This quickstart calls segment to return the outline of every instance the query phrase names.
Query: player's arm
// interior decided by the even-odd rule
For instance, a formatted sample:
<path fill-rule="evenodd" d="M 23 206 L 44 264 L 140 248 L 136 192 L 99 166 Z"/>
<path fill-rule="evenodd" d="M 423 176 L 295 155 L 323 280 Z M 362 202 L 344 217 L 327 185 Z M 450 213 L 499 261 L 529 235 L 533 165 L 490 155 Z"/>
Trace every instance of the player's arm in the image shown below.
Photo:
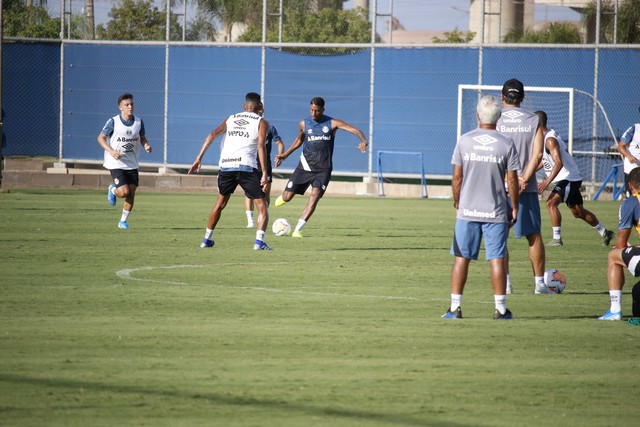
<path fill-rule="evenodd" d="M 637 163 L 638 159 L 630 153 L 628 148 L 628 144 L 633 138 L 635 127 L 633 126 L 623 133 L 621 140 L 618 143 L 616 148 L 619 153 L 631 163 Z"/>
<path fill-rule="evenodd" d="M 107 141 L 107 136 L 112 134 L 114 126 L 113 119 L 109 119 L 105 124 L 105 125 L 99 134 L 97 138 L 99 145 L 113 157 L 116 159 L 120 159 L 120 152 L 112 148 Z"/>
<path fill-rule="evenodd" d="M 147 153 L 151 153 L 152 152 L 152 148 L 147 139 L 145 135 L 141 135 L 140 140 L 141 144 Z"/>
<path fill-rule="evenodd" d="M 302 145 L 304 140 L 304 121 L 300 121 L 299 126 L 299 130 L 297 135 L 291 146 L 284 153 L 280 153 L 275 156 L 275 166 L 279 167 L 284 160 L 292 153 Z M 284 143 L 283 148 L 284 150 Z"/>
<path fill-rule="evenodd" d="M 204 155 L 211 144 L 216 138 L 226 132 L 226 120 L 224 120 L 219 126 L 208 134 L 203 143 L 201 149 L 194 162 L 187 173 L 190 174 L 195 171 L 195 172 L 199 172 L 201 167 L 201 163 Z"/>
<path fill-rule="evenodd" d="M 358 147 L 362 153 L 365 153 L 368 145 L 368 142 L 363 132 L 357 128 L 339 119 L 334 118 L 332 121 L 332 129 L 340 129 L 348 132 L 356 136 L 360 141 Z"/>
<path fill-rule="evenodd" d="M 545 146 L 554 162 L 554 166 L 549 175 L 545 180 L 538 185 L 538 193 L 541 194 L 553 181 L 557 176 L 563 166 L 560 148 L 556 138 L 552 137 L 548 137 L 545 142 Z"/>
<path fill-rule="evenodd" d="M 535 134 L 533 142 L 532 155 L 522 174 L 519 179 L 520 181 L 520 191 L 524 190 L 531 179 L 535 179 L 535 173 L 539 164 L 542 159 L 542 157 L 544 146 L 544 137 L 542 129 L 538 127 Z"/>
<path fill-rule="evenodd" d="M 511 223 L 515 223 L 518 215 L 519 203 L 519 185 L 518 181 L 517 170 L 507 171 L 506 175 L 506 179 L 507 187 L 512 209 L 509 219 Z"/>
<path fill-rule="evenodd" d="M 463 178 L 463 170 L 462 166 L 454 165 L 453 171 L 452 184 L 452 189 L 454 204 L 454 208 L 458 209 L 460 197 Z"/>
<path fill-rule="evenodd" d="M 266 141 L 266 136 L 268 132 L 269 126 L 268 122 L 264 119 L 262 119 L 259 124 L 258 133 L 258 146 L 257 150 L 258 156 L 258 161 L 259 161 L 262 173 L 261 182 L 261 186 L 265 187 L 268 183 L 267 166 L 267 157 L 265 141 Z"/>
<path fill-rule="evenodd" d="M 624 228 L 622 229 L 618 229 L 617 234 L 616 241 L 614 247 L 615 248 L 624 248 L 630 245 L 628 243 L 632 230 L 633 229 L 628 228 Z"/>

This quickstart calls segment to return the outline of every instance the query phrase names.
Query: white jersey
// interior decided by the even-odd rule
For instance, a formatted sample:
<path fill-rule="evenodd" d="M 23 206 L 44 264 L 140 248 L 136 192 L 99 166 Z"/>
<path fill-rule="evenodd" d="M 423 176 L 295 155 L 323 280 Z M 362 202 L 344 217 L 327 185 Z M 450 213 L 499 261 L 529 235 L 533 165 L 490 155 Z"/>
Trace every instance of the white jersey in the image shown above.
<path fill-rule="evenodd" d="M 142 121 L 139 117 L 135 117 L 131 125 L 124 124 L 120 115 L 110 118 L 113 123 L 113 132 L 108 137 L 108 143 L 114 150 L 119 151 L 121 155 L 119 159 L 116 159 L 105 150 L 103 167 L 110 170 L 114 169 L 133 170 L 139 168 L 138 160 L 141 146 L 140 133 L 142 125 Z"/>
<path fill-rule="evenodd" d="M 258 135 L 259 125 L 262 117 L 257 114 L 250 112 L 243 112 L 231 116 L 227 119 L 226 124 L 227 128 L 224 140 L 222 144 L 219 166 L 221 171 L 251 171 L 258 168 L 257 159 Z"/>
<path fill-rule="evenodd" d="M 556 183 L 565 180 L 572 182 L 581 181 L 582 177 L 576 162 L 568 151 L 566 144 L 556 131 L 550 128 L 544 136 L 545 147 L 544 147 L 542 160 L 544 171 L 547 177 L 550 175 L 554 167 L 555 163 L 550 153 L 546 148 L 546 142 L 548 138 L 555 138 L 557 141 L 563 166 L 561 170 L 553 180 L 552 183 Z"/>
<path fill-rule="evenodd" d="M 627 148 L 631 155 L 640 160 L 640 123 L 635 124 L 625 131 L 621 138 L 628 146 Z M 623 157 L 624 161 L 624 173 L 627 174 L 640 165 L 637 163 L 632 163 L 625 157 Z"/>

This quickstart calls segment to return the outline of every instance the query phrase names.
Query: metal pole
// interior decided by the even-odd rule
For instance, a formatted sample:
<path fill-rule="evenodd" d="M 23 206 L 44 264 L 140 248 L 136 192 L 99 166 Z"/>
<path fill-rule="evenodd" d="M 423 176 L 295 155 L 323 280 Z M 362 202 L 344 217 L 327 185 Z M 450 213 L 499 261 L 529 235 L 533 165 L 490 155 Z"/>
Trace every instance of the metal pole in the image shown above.
<path fill-rule="evenodd" d="M 2 101 L 2 63 L 3 65 L 2 56 L 3 32 L 3 14 L 2 12 L 3 8 L 2 1 L 0 0 L 0 188 L 2 184 L 3 157 L 3 146 L 4 138 L 3 127 L 4 113 Z"/>
<path fill-rule="evenodd" d="M 372 182 L 373 157 L 374 145 L 373 127 L 374 113 L 375 74 L 375 48 L 377 19 L 377 0 L 374 0 L 373 9 L 371 12 L 371 50 L 370 73 L 370 80 L 369 129 L 369 143 L 368 166 L 368 182 Z"/>
<path fill-rule="evenodd" d="M 169 47 L 170 37 L 170 29 L 171 7 L 170 1 L 167 1 L 166 6 L 166 20 L 165 61 L 164 68 L 165 66 L 164 97 L 164 114 L 163 145 L 164 149 L 163 158 L 163 167 L 159 170 L 164 173 L 168 173 L 167 163 L 168 165 L 168 116 L 169 80 L 169 67 L 170 51 Z"/>
<path fill-rule="evenodd" d="M 261 82 L 260 93 L 264 103 L 264 96 L 266 73 L 266 46 L 265 44 L 267 40 L 267 0 L 263 0 L 262 26 L 262 35 L 261 58 Z"/>
<path fill-rule="evenodd" d="M 182 0 L 183 2 L 183 20 L 182 37 L 182 41 L 185 41 L 186 39 L 186 25 L 187 5 L 187 0 Z"/>
<path fill-rule="evenodd" d="M 596 17 L 596 34 L 594 54 L 594 97 L 592 119 L 592 151 L 596 151 L 597 145 L 597 112 L 599 65 L 599 51 L 601 24 L 601 6 L 602 0 L 597 0 Z M 595 184 L 596 180 L 596 159 L 595 155 L 592 159 L 592 171 L 591 175 L 592 183 Z"/>

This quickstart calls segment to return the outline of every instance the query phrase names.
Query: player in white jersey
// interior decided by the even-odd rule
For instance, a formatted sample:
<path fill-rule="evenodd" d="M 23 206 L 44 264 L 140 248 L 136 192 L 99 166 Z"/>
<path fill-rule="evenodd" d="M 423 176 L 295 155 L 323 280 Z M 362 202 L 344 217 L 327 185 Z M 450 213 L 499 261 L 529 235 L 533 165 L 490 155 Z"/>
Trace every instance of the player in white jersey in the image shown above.
<path fill-rule="evenodd" d="M 141 145 L 147 153 L 152 153 L 152 148 L 149 144 L 145 134 L 144 124 L 141 118 L 134 116 L 134 110 L 133 95 L 126 93 L 120 96 L 118 100 L 118 106 L 120 114 L 107 120 L 97 138 L 99 144 L 104 150 L 104 167 L 110 171 L 113 181 L 108 190 L 108 200 L 111 206 L 116 206 L 116 197 L 125 199 L 121 216 L 118 227 L 122 229 L 129 229 L 127 221 L 133 207 L 137 188 L 139 184 L 138 161 Z"/>
<path fill-rule="evenodd" d="M 517 172 L 520 167 L 519 158 L 513 140 L 496 132 L 496 123 L 501 113 L 500 100 L 492 96 L 484 96 L 478 101 L 477 110 L 478 128 L 461 136 L 455 147 L 452 157 L 453 170 L 452 189 L 457 216 L 451 253 L 455 258 L 451 274 L 451 305 L 442 318 L 457 319 L 462 317 L 461 305 L 462 295 L 467 278 L 470 260 L 477 260 L 482 240 L 484 240 L 486 258 L 490 263 L 490 274 L 495 303 L 494 320 L 512 319 L 512 313 L 506 308 L 506 269 L 507 241 L 510 226 L 518 215 L 519 203 L 518 179 Z M 505 178 L 508 186 L 511 210 L 507 204 L 507 195 L 504 184 Z"/>
<path fill-rule="evenodd" d="M 264 191 L 268 183 L 266 159 L 265 141 L 269 126 L 266 120 L 257 114 L 260 102 L 260 95 L 254 92 L 246 94 L 243 106 L 244 111 L 230 116 L 226 119 L 215 129 L 208 134 L 204 141 L 200 151 L 187 173 L 199 172 L 204 155 L 215 138 L 224 134 L 225 138 L 222 146 L 219 163 L 220 171 L 218 175 L 218 195 L 216 203 L 210 212 L 204 238 L 201 244 L 202 248 L 214 247 L 214 241 L 211 237 L 223 210 L 226 206 L 231 195 L 239 185 L 245 191 L 245 196 L 253 199 L 259 212 L 256 236 L 253 247 L 254 250 L 271 250 L 264 240 L 268 217 L 266 198 Z"/>
<path fill-rule="evenodd" d="M 614 236 L 614 232 L 606 229 L 599 221 L 595 215 L 583 207 L 583 198 L 581 193 L 582 179 L 578 166 L 569 152 L 565 143 L 555 130 L 547 128 L 547 114 L 543 111 L 535 111 L 539 119 L 539 127 L 543 130 L 545 143 L 542 162 L 539 167 L 544 169 L 547 178 L 538 185 L 538 191 L 540 195 L 548 187 L 553 184 L 553 188 L 547 199 L 546 204 L 552 224 L 553 238 L 546 246 L 563 246 L 561 230 L 562 217 L 559 208 L 560 203 L 564 201 L 576 219 L 581 219 L 593 227 L 595 231 L 599 233 L 603 246 L 608 246 Z"/>
<path fill-rule="evenodd" d="M 631 194 L 628 183 L 628 176 L 631 171 L 639 166 L 638 162 L 640 161 L 640 123 L 636 123 L 627 129 L 623 134 L 617 146 L 617 150 L 623 157 L 625 181 L 626 195 L 628 198 Z"/>

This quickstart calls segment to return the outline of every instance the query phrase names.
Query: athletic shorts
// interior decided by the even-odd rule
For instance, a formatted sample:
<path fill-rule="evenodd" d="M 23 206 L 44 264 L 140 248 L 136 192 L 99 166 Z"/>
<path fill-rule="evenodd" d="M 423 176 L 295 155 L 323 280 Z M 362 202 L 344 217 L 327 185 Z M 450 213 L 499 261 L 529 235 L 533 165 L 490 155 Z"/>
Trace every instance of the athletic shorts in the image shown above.
<path fill-rule="evenodd" d="M 563 180 L 556 183 L 554 189 L 553 187 L 552 193 L 559 195 L 569 208 L 575 207 L 577 205 L 583 205 L 583 198 L 580 190 L 581 190 L 582 181 L 571 181 Z"/>
<path fill-rule="evenodd" d="M 518 215 L 517 220 L 513 227 L 516 239 L 533 234 L 537 234 L 541 233 L 541 218 L 540 207 L 537 193 L 530 192 L 520 193 Z"/>
<path fill-rule="evenodd" d="M 636 246 L 631 246 L 623 249 L 621 255 L 622 259 L 630 272 L 632 274 L 636 277 L 640 276 L 640 247 Z"/>
<path fill-rule="evenodd" d="M 313 188 L 319 188 L 321 192 L 320 196 L 323 196 L 331 179 L 331 171 L 310 172 L 300 168 L 296 168 L 285 187 L 285 191 L 291 192 L 302 195 L 305 193 L 309 186 Z"/>
<path fill-rule="evenodd" d="M 481 244 L 483 237 L 486 253 L 486 260 L 497 259 L 506 257 L 509 228 L 507 223 L 497 223 L 475 222 L 457 219 L 454 232 L 454 237 L 450 253 L 455 256 L 473 260 L 477 260 Z"/>
<path fill-rule="evenodd" d="M 110 171 L 115 187 L 119 188 L 125 185 L 134 185 L 137 187 L 139 184 L 139 173 L 137 169 L 130 170 L 116 169 L 109 170 Z"/>
<path fill-rule="evenodd" d="M 245 196 L 251 199 L 256 199 L 265 198 L 266 196 L 260 185 L 261 173 L 255 169 L 251 172 L 245 171 L 220 171 L 218 177 L 218 188 L 219 194 L 224 196 L 232 194 L 234 192 L 238 185 L 245 191 Z"/>

